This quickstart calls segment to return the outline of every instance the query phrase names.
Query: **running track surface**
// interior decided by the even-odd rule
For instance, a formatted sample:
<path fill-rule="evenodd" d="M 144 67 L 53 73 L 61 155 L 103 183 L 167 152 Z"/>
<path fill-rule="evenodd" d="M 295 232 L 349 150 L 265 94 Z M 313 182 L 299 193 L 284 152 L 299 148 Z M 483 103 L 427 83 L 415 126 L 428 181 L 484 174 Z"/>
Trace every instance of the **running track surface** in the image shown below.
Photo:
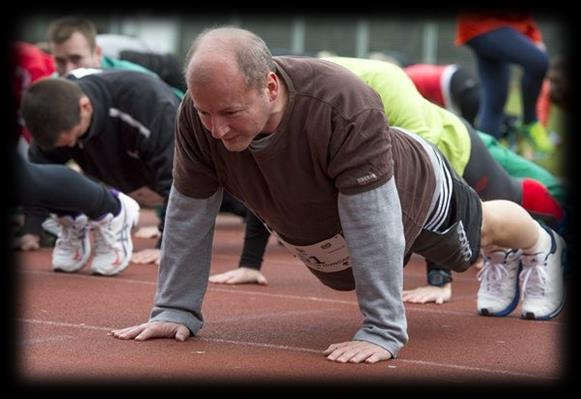
<path fill-rule="evenodd" d="M 81 384 L 96 382 L 121 383 L 132 381 L 143 383 L 255 383 L 412 384 L 445 384 L 452 387 L 467 384 L 496 384 L 550 386 L 562 383 L 568 373 L 567 348 L 567 308 L 554 320 L 542 322 L 519 319 L 520 308 L 505 318 L 491 318 L 477 315 L 475 297 L 478 287 L 475 269 L 455 276 L 452 301 L 444 305 L 406 305 L 410 341 L 398 359 L 373 365 L 338 364 L 325 359 L 321 352 L 330 344 L 349 340 L 362 321 L 354 292 L 337 292 L 324 286 L 297 260 L 272 238 L 265 259 L 263 270 L 269 282 L 268 286 L 247 285 L 231 286 L 209 284 L 203 308 L 206 323 L 198 335 L 184 342 L 162 339 L 139 342 L 117 340 L 107 334 L 110 330 L 145 322 L 153 302 L 157 270 L 156 266 L 131 264 L 122 274 L 114 277 L 98 277 L 89 274 L 88 267 L 74 274 L 52 272 L 50 266 L 51 249 L 18 254 L 17 266 L 19 307 L 16 313 L 17 335 L 16 372 L 18 382 L 24 384 L 64 383 Z M 226 271 L 236 266 L 241 249 L 244 225 L 239 217 L 219 215 L 216 227 L 212 273 Z M 414 256 L 404 271 L 406 289 L 425 283 L 425 267 L 421 258 Z M 141 215 L 140 226 L 156 224 L 155 215 L 146 209 Z M 155 239 L 135 239 L 136 249 L 152 247 Z"/>

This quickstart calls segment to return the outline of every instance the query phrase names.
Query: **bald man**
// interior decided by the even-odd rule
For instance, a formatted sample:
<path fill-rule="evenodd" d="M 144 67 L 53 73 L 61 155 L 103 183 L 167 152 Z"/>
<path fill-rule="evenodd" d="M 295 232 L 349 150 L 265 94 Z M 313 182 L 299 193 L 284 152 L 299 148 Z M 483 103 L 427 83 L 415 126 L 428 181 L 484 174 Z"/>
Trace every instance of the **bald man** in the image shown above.
<path fill-rule="evenodd" d="M 556 233 L 537 224 L 521 206 L 509 201 L 481 202 L 475 192 L 458 177 L 437 149 L 413 133 L 388 126 L 380 99 L 376 92 L 342 66 L 320 59 L 273 57 L 263 40 L 250 31 L 229 27 L 206 30 L 194 42 L 189 52 L 186 75 L 188 93 L 181 105 L 177 123 L 174 179 L 169 201 L 155 303 L 147 323 L 112 331 L 115 338 L 141 340 L 162 337 L 184 340 L 197 333 L 203 324 L 202 305 L 208 282 L 215 219 L 224 189 L 243 201 L 308 268 L 324 285 L 336 290 L 355 290 L 364 322 L 350 341 L 332 344 L 322 353 L 331 361 L 343 363 L 374 363 L 396 357 L 408 340 L 406 315 L 402 299 L 403 265 L 413 252 L 460 272 L 474 265 L 483 249 L 485 272 L 502 266 L 506 271 L 499 282 L 484 277 L 477 297 L 480 314 L 502 316 L 511 312 L 518 302 L 518 276 L 522 262 L 527 284 L 535 284 L 534 291 L 523 285 L 522 317 L 532 319 L 553 318 L 563 306 L 561 263 L 564 242 Z M 539 297 L 538 284 L 543 284 L 543 297 Z M 545 279 L 539 280 L 539 266 Z"/>

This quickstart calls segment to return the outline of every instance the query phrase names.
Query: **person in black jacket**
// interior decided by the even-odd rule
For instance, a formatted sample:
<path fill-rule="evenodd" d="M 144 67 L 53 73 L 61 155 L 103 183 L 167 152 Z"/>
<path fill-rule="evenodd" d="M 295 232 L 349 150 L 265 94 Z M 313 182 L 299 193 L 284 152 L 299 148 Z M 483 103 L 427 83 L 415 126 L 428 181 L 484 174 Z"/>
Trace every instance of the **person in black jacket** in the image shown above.
<path fill-rule="evenodd" d="M 25 92 L 22 104 L 22 116 L 34 139 L 29 150 L 30 161 L 37 163 L 66 163 L 73 159 L 84 173 L 132 197 L 144 206 L 162 206 L 159 228 L 162 232 L 166 206 L 172 179 L 172 170 L 175 120 L 179 101 L 170 87 L 158 78 L 139 72 L 117 70 L 113 71 L 93 71 L 87 75 L 87 70 L 79 69 L 67 78 L 51 78 L 38 80 Z M 45 216 L 28 212 L 24 230 L 38 228 Z M 158 261 L 161 237 L 155 248 L 145 249 L 148 261 Z"/>
<path fill-rule="evenodd" d="M 183 92 L 187 89 L 184 77 L 183 78 L 182 68 L 178 59 L 174 54 L 168 53 L 163 53 L 147 52 L 132 50 L 122 50 L 120 53 L 119 59 L 129 61 L 141 65 L 157 74 L 160 78 L 171 86 L 177 88 Z"/>

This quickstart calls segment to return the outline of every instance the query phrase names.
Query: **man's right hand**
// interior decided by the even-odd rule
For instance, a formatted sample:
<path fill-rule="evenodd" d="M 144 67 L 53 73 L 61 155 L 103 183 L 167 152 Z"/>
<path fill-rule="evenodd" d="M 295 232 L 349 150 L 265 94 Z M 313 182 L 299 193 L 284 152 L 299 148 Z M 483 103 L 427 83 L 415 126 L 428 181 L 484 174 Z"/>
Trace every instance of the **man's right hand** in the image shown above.
<path fill-rule="evenodd" d="M 185 341 L 190 335 L 190 330 L 185 325 L 173 322 L 163 321 L 153 321 L 134 326 L 111 331 L 110 334 L 116 338 L 126 340 L 133 339 L 137 341 L 144 341 L 153 338 L 174 338 L 179 341 Z"/>

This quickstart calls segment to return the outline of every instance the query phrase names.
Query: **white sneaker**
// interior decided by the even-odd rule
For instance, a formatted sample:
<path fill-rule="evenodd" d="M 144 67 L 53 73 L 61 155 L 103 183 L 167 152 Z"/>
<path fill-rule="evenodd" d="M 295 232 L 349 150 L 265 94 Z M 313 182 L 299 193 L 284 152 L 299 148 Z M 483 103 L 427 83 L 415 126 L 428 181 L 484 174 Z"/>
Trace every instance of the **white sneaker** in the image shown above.
<path fill-rule="evenodd" d="M 42 224 L 42 228 L 47 232 L 52 235 L 56 237 L 58 237 L 59 233 L 59 225 L 56 219 L 56 217 L 51 216 L 43 221 Z"/>
<path fill-rule="evenodd" d="M 52 255 L 52 267 L 54 271 L 73 272 L 79 271 L 87 262 L 90 256 L 91 251 L 90 238 L 88 232 L 88 220 L 86 215 L 80 215 L 75 218 L 69 215 L 56 218 L 58 229 L 57 240 Z"/>
<path fill-rule="evenodd" d="M 482 269 L 478 272 L 477 277 L 481 282 L 477 297 L 477 307 L 480 314 L 487 316 L 503 317 L 511 313 L 517 306 L 519 299 L 519 284 L 518 275 L 520 271 L 520 259 L 523 252 L 519 250 L 496 250 L 484 256 L 484 263 Z"/>
<path fill-rule="evenodd" d="M 133 248 L 131 233 L 132 228 L 138 224 L 140 208 L 137 202 L 130 197 L 122 193 L 118 193 L 118 197 L 121 203 L 121 209 L 118 215 L 114 216 L 110 213 L 98 221 L 90 221 L 94 231 L 94 239 L 95 253 L 91 267 L 91 272 L 95 274 L 111 276 L 119 273 L 125 269 L 128 265 L 132 256 Z"/>
<path fill-rule="evenodd" d="M 565 292 L 563 276 L 563 272 L 565 264 L 566 245 L 564 239 L 550 229 L 545 228 L 551 237 L 551 250 L 547 253 L 540 253 L 528 255 L 523 255 L 522 259 L 523 269 L 521 276 L 521 288 L 523 292 L 523 299 L 521 317 L 526 319 L 547 320 L 556 317 L 563 308 L 565 300 Z"/>

